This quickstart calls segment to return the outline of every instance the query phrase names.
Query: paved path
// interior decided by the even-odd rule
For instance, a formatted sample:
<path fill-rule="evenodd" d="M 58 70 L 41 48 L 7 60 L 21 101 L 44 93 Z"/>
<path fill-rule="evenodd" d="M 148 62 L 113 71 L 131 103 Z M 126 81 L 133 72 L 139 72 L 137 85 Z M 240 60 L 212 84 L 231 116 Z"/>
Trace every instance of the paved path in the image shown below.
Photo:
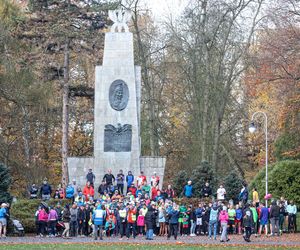
<path fill-rule="evenodd" d="M 85 244 L 98 242 L 97 243 L 111 244 L 116 243 L 120 244 L 121 243 L 128 244 L 126 243 L 135 244 L 179 244 L 204 245 L 218 245 L 225 244 L 226 246 L 249 245 L 264 247 L 265 246 L 280 246 L 295 247 L 300 249 L 300 234 L 285 234 L 280 237 L 267 237 L 263 236 L 257 238 L 253 236 L 250 243 L 244 241 L 241 235 L 234 235 L 230 237 L 232 239 L 226 243 L 222 243 L 218 240 L 209 240 L 206 236 L 188 237 L 179 237 L 176 242 L 172 237 L 169 241 L 166 237 L 155 237 L 155 239 L 151 241 L 145 240 L 145 237 L 137 237 L 136 239 L 132 239 L 123 238 L 122 240 L 113 237 L 109 238 L 105 237 L 103 241 L 96 241 L 90 237 L 80 237 L 68 239 L 56 238 L 50 238 L 46 237 L 42 238 L 38 237 L 14 237 L 0 238 L 0 244 L 40 244 L 47 243 L 51 244 L 64 243 L 72 243 L 76 244 L 81 243 Z"/>

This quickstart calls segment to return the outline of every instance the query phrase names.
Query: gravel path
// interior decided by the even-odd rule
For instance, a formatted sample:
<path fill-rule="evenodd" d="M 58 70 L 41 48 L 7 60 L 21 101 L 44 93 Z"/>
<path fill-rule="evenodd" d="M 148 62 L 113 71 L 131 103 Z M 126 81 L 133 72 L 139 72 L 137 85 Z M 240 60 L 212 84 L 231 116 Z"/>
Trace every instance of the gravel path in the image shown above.
<path fill-rule="evenodd" d="M 176 244 L 209 245 L 219 245 L 224 244 L 228 246 L 246 245 L 261 246 L 280 246 L 295 247 L 300 248 L 300 234 L 291 234 L 287 235 L 284 235 L 280 237 L 267 237 L 263 236 L 257 238 L 253 236 L 250 243 L 244 241 L 241 235 L 234 235 L 230 237 L 230 241 L 226 243 L 220 243 L 219 239 L 215 240 L 210 240 L 206 237 L 202 236 L 192 237 L 178 237 L 176 242 L 173 237 L 169 240 L 165 237 L 155 237 L 155 239 L 151 241 L 147 240 L 143 237 L 139 236 L 135 239 L 129 238 L 131 239 L 123 238 L 121 241 L 119 238 L 111 237 L 109 238 L 105 237 L 103 241 L 98 240 L 96 241 L 90 237 L 80 237 L 68 239 L 57 238 L 50 238 L 46 237 L 42 238 L 38 237 L 14 237 L 0 238 L 0 244 L 42 244 L 48 243 L 52 244 L 57 243 L 72 243 L 76 244 L 81 243 L 85 244 L 98 242 L 96 243 L 112 244 L 116 243 L 121 244 L 119 243 L 128 244 L 126 243 L 135 244 Z"/>

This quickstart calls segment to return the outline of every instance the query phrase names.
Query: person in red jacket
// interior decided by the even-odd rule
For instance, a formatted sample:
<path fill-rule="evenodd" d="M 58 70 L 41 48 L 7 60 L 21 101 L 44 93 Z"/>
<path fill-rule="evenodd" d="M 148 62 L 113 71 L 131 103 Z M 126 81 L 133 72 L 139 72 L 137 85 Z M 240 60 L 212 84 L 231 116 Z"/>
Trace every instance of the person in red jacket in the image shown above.
<path fill-rule="evenodd" d="M 131 192 L 134 197 L 136 197 L 136 193 L 137 189 L 134 184 L 135 183 L 132 183 L 130 188 L 128 188 L 128 192 Z"/>
<path fill-rule="evenodd" d="M 152 186 L 151 193 L 151 200 L 155 200 L 156 196 L 157 198 L 158 192 L 159 190 L 160 192 L 158 185 L 157 185 L 153 187 Z"/>
<path fill-rule="evenodd" d="M 91 185 L 89 181 L 88 181 L 85 187 L 84 188 L 83 193 L 86 199 L 86 201 L 89 201 L 91 197 L 93 200 L 94 194 L 94 189 Z"/>

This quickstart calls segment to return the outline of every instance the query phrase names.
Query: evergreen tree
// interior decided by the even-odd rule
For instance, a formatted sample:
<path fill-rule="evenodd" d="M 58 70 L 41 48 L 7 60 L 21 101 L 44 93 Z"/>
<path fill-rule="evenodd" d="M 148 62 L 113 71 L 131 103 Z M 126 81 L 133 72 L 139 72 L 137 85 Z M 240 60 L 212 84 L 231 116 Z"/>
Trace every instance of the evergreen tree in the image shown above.
<path fill-rule="evenodd" d="M 173 188 L 175 192 L 176 196 L 181 197 L 182 197 L 182 194 L 184 186 L 187 182 L 188 180 L 188 176 L 185 170 L 182 170 L 178 172 L 174 179 L 173 184 Z"/>
<path fill-rule="evenodd" d="M 193 196 L 199 198 L 201 195 L 201 190 L 207 181 L 210 185 L 213 191 L 215 189 L 216 179 L 215 174 L 212 167 L 209 162 L 205 161 L 202 161 L 199 166 L 196 167 L 192 172 L 191 178 L 193 186 L 194 194 Z"/>
<path fill-rule="evenodd" d="M 9 169 L 2 163 L 0 163 L 0 204 L 4 202 L 6 203 L 10 203 L 11 201 L 11 197 L 9 192 L 8 191 L 9 188 L 11 184 L 11 175 L 10 177 Z"/>
<path fill-rule="evenodd" d="M 225 177 L 224 182 L 224 187 L 226 190 L 226 199 L 229 200 L 231 199 L 235 201 L 235 202 L 238 201 L 239 194 L 242 188 L 244 182 L 243 181 L 236 171 L 233 170 Z"/>

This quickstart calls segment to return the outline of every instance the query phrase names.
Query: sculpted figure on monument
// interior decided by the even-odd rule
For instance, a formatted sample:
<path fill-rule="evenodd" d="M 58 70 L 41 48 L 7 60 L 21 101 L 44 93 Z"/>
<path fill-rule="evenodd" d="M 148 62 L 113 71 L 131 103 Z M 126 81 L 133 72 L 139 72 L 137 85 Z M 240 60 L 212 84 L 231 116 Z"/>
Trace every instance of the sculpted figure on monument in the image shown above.
<path fill-rule="evenodd" d="M 127 24 L 131 17 L 131 11 L 122 9 L 118 9 L 120 10 L 109 10 L 108 15 L 109 13 L 109 17 L 114 23 L 111 28 L 111 32 L 116 32 L 116 28 L 118 32 L 122 32 L 123 27 L 125 32 L 129 32 L 129 30 Z"/>
<path fill-rule="evenodd" d="M 112 108 L 118 111 L 125 109 L 128 103 L 129 96 L 129 92 L 127 84 L 124 81 L 120 80 L 115 80 L 111 85 L 109 91 L 109 98 L 110 104 Z"/>

